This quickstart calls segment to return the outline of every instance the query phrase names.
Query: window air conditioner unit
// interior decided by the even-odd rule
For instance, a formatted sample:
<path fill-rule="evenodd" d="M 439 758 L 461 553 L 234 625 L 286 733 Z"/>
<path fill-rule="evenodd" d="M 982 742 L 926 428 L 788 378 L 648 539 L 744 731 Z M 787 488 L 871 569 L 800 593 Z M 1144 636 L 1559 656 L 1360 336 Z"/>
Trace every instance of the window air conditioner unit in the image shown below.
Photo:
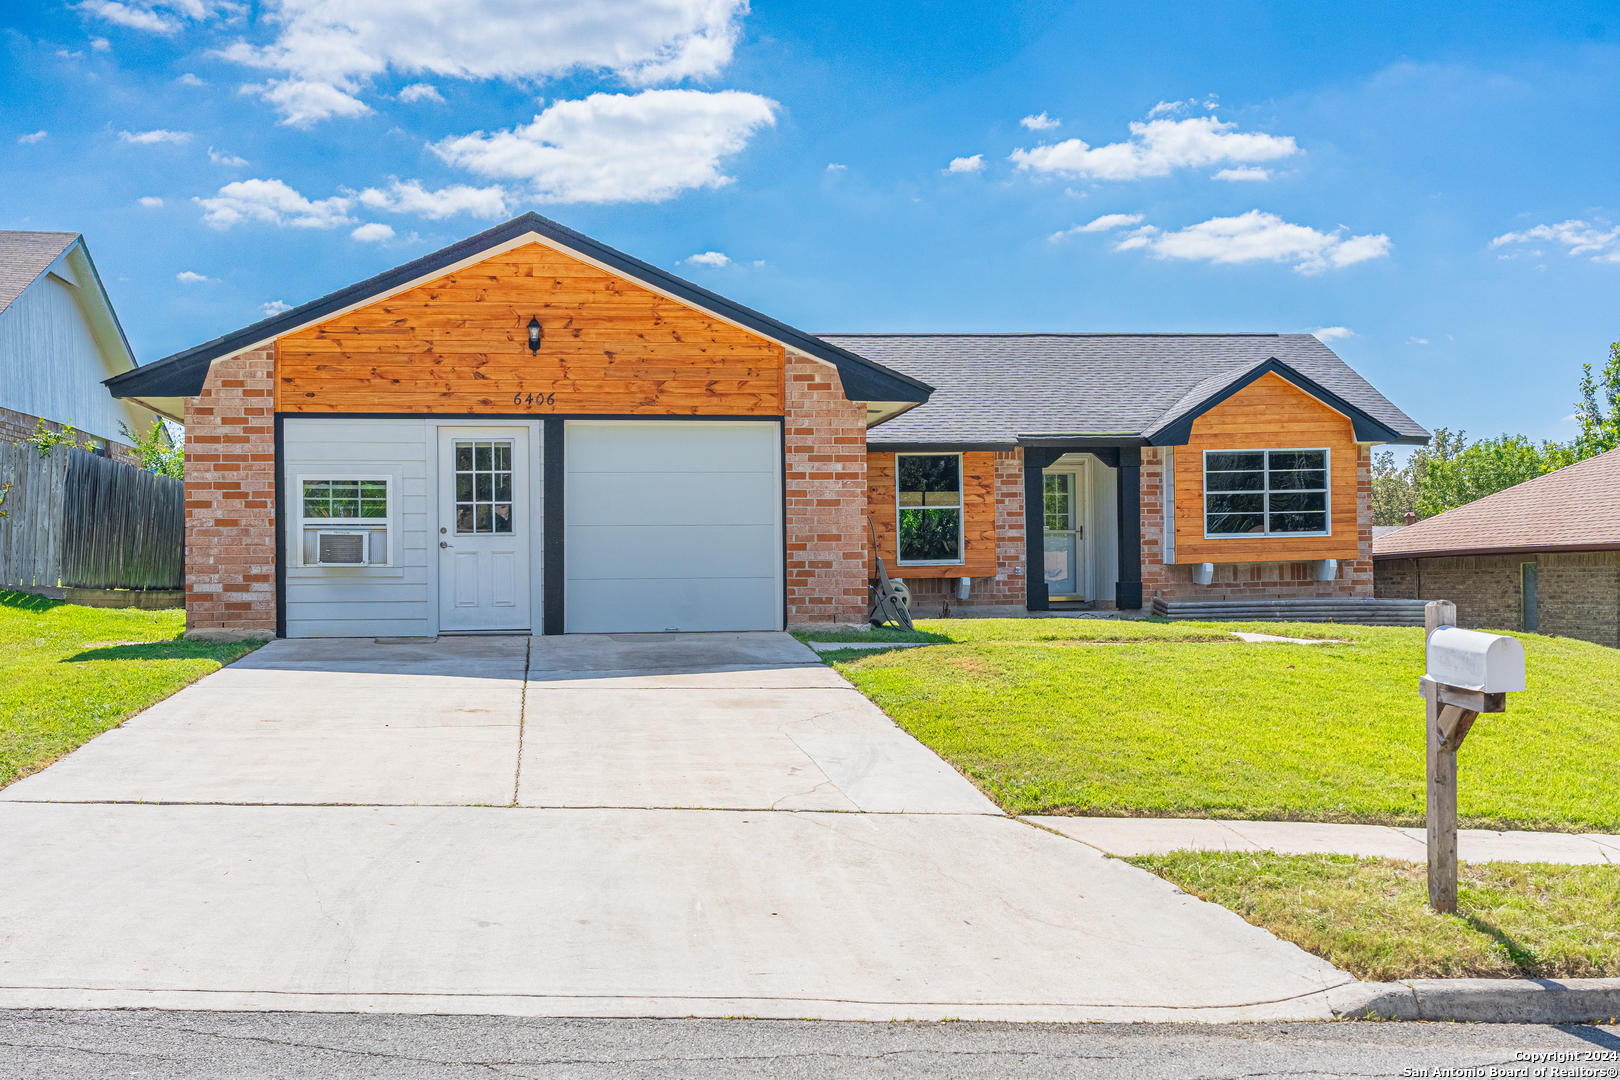
<path fill-rule="evenodd" d="M 367 564 L 367 542 L 369 533 L 364 531 L 332 531 L 322 530 L 317 535 L 317 565 L 330 565 L 362 566 Z"/>

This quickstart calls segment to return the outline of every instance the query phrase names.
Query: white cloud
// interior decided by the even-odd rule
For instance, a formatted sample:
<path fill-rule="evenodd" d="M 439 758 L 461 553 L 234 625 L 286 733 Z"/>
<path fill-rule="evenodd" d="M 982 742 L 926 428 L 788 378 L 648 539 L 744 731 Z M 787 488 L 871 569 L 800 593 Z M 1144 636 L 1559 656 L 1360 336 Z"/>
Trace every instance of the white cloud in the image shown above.
<path fill-rule="evenodd" d="M 984 166 L 983 153 L 967 157 L 960 157 L 952 159 L 946 171 L 950 173 L 972 173 L 980 171 Z"/>
<path fill-rule="evenodd" d="M 847 171 L 847 166 L 836 163 L 829 163 L 826 168 L 826 171 L 833 173 Z"/>
<path fill-rule="evenodd" d="M 444 98 L 433 84 L 426 83 L 416 83 L 403 87 L 397 96 L 401 102 L 409 103 L 424 100 L 443 102 Z"/>
<path fill-rule="evenodd" d="M 194 87 L 198 87 L 207 86 L 206 82 L 193 74 L 188 72 L 181 75 L 175 81 L 183 85 Z"/>
<path fill-rule="evenodd" d="M 1412 344 L 1428 346 L 1431 342 L 1427 339 L 1415 337 L 1409 337 L 1406 342 L 1406 344 Z"/>
<path fill-rule="evenodd" d="M 147 196 L 138 199 L 139 205 L 148 208 L 160 208 L 164 205 L 161 197 Z"/>
<path fill-rule="evenodd" d="M 1494 238 L 1489 245 L 1493 249 L 1507 244 L 1543 240 L 1564 245 L 1571 256 L 1591 253 L 1592 262 L 1620 262 L 1620 226 L 1604 231 L 1580 219 L 1571 219 L 1554 225 L 1542 225 L 1520 232 L 1510 232 Z M 1537 251 L 1532 255 L 1539 257 L 1541 253 Z"/>
<path fill-rule="evenodd" d="M 1032 131 L 1039 131 L 1053 129 L 1059 127 L 1062 123 L 1061 119 L 1052 118 L 1044 111 L 1038 115 L 1029 115 L 1020 120 L 1020 125 Z"/>
<path fill-rule="evenodd" d="M 1074 235 L 1107 231 L 1128 225 L 1132 225 L 1142 220 L 1142 214 L 1108 214 L 1103 215 L 1084 225 L 1078 225 L 1066 230 L 1053 233 L 1048 239 L 1054 243 Z"/>
<path fill-rule="evenodd" d="M 357 197 L 360 203 L 371 208 L 413 214 L 433 220 L 443 219 L 464 212 L 476 218 L 493 219 L 507 215 L 506 193 L 499 185 L 479 189 L 466 185 L 454 185 L 429 192 L 416 180 L 403 182 L 392 180 L 388 189 L 366 188 Z"/>
<path fill-rule="evenodd" d="M 243 166 L 249 163 L 240 156 L 228 152 L 217 151 L 211 146 L 208 151 L 209 160 L 213 163 L 233 167 Z"/>
<path fill-rule="evenodd" d="M 683 261 L 687 263 L 696 264 L 714 268 L 720 268 L 730 264 L 732 260 L 725 254 L 714 251 L 710 251 L 693 255 Z"/>
<path fill-rule="evenodd" d="M 1008 157 L 1023 170 L 1107 180 L 1126 180 L 1166 175 L 1176 168 L 1206 166 L 1223 162 L 1252 162 L 1273 160 L 1294 155 L 1298 149 L 1293 138 L 1234 131 L 1235 125 L 1210 116 L 1180 120 L 1160 119 L 1130 123 L 1131 140 L 1094 148 L 1077 138 L 1028 150 L 1017 149 Z"/>
<path fill-rule="evenodd" d="M 111 0 L 87 0 L 77 5 L 77 9 L 100 19 L 120 26 L 162 34 L 174 33 L 182 27 L 177 19 L 157 13 L 153 5 L 135 3 L 127 4 Z"/>
<path fill-rule="evenodd" d="M 1295 263 L 1294 270 L 1309 275 L 1387 255 L 1392 244 L 1386 234 L 1341 237 L 1342 229 L 1325 233 L 1309 227 L 1290 223 L 1273 214 L 1253 210 L 1235 217 L 1221 217 L 1154 237 L 1146 227 L 1116 246 L 1115 250 L 1148 249 L 1159 258 L 1204 261 L 1219 264 L 1233 264 L 1264 260 Z"/>
<path fill-rule="evenodd" d="M 23 145 L 29 145 L 37 143 L 47 138 L 48 132 L 42 129 L 33 133 L 23 135 L 18 137 L 17 143 Z"/>
<path fill-rule="evenodd" d="M 284 75 L 250 88 L 278 108 L 287 124 L 305 125 L 334 116 L 354 116 L 369 110 L 359 98 L 368 80 L 389 70 L 462 79 L 500 79 L 514 82 L 559 77 L 575 72 L 606 72 L 633 86 L 648 86 L 717 74 L 731 61 L 747 0 L 596 0 L 590 3 L 516 3 L 511 0 L 462 0 L 454 5 L 431 0 L 279 0 L 269 18 L 280 26 L 276 41 L 262 48 L 240 42 L 223 51 L 227 59 Z"/>
<path fill-rule="evenodd" d="M 1324 343 L 1352 336 L 1356 336 L 1355 332 L 1344 326 L 1335 326 L 1333 327 L 1319 327 L 1308 332 Z"/>
<path fill-rule="evenodd" d="M 211 280 L 207 276 L 189 271 L 183 271 L 176 275 L 177 280 L 183 283 L 192 284 L 206 282 Z"/>
<path fill-rule="evenodd" d="M 89 42 L 93 51 L 110 51 L 111 47 L 110 42 L 105 37 L 92 37 Z"/>
<path fill-rule="evenodd" d="M 484 176 L 527 180 L 536 199 L 546 202 L 606 203 L 632 201 L 662 201 L 688 189 L 721 187 L 734 181 L 719 170 L 720 158 L 740 151 L 758 128 L 775 124 L 776 102 L 757 95 L 735 91 L 652 90 L 633 95 L 597 93 L 582 100 L 558 100 L 533 119 L 533 123 L 486 136 L 482 131 L 432 144 L 430 148 L 444 160 Z"/>
<path fill-rule="evenodd" d="M 119 138 L 125 142 L 138 145 L 149 145 L 167 143 L 183 145 L 191 140 L 192 136 L 191 132 L 179 132 L 162 129 L 156 129 L 150 131 L 134 133 L 127 131 L 120 131 Z"/>
<path fill-rule="evenodd" d="M 280 180 L 251 179 L 225 185 L 214 198 L 192 200 L 205 210 L 203 221 L 214 228 L 224 229 L 245 221 L 257 221 L 285 227 L 310 228 L 331 228 L 353 224 L 355 220 L 348 215 L 353 200 L 339 196 L 313 202 Z"/>
<path fill-rule="evenodd" d="M 1162 100 L 1149 110 L 1148 116 L 1149 120 L 1160 115 L 1172 115 L 1184 111 L 1188 106 L 1187 102 L 1178 100 L 1170 102 Z"/>
<path fill-rule="evenodd" d="M 274 300 L 261 305 L 261 311 L 268 317 L 290 310 L 292 306 L 280 300 Z"/>
<path fill-rule="evenodd" d="M 1223 169 L 1212 175 L 1212 179 L 1234 182 L 1251 181 L 1266 181 L 1272 178 L 1271 172 L 1264 167 L 1244 167 Z"/>
<path fill-rule="evenodd" d="M 356 228 L 350 234 L 353 239 L 365 242 L 378 242 L 390 239 L 395 235 L 394 230 L 386 224 L 380 223 L 367 223 Z"/>

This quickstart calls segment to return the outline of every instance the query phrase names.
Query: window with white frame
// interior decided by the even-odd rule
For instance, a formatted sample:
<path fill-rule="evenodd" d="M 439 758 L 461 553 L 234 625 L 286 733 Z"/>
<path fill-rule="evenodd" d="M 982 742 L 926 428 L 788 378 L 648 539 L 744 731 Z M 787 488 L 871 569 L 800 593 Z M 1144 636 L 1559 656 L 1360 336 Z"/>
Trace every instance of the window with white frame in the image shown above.
<path fill-rule="evenodd" d="M 362 566 L 387 564 L 391 493 L 388 478 L 366 478 L 300 477 L 301 563 L 312 566 Z"/>
<path fill-rule="evenodd" d="M 1225 450 L 1204 452 L 1205 534 L 1209 537 L 1248 535 L 1329 535 L 1329 451 L 1325 449 L 1289 449 L 1285 450 Z"/>
<path fill-rule="evenodd" d="M 898 560 L 900 564 L 953 564 L 962 562 L 962 493 L 961 456 L 957 454 L 897 454 L 896 459 L 896 481 L 898 540 Z"/>

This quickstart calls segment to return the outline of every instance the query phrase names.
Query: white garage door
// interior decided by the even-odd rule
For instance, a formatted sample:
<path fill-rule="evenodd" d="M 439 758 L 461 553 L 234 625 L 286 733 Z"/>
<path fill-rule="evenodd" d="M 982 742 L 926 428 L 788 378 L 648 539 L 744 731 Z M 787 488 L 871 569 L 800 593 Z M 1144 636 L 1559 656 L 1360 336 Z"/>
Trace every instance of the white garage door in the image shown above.
<path fill-rule="evenodd" d="M 778 630 L 782 628 L 783 570 L 780 426 L 774 422 L 569 421 L 565 429 L 565 627 L 568 632 L 601 632 Z"/>

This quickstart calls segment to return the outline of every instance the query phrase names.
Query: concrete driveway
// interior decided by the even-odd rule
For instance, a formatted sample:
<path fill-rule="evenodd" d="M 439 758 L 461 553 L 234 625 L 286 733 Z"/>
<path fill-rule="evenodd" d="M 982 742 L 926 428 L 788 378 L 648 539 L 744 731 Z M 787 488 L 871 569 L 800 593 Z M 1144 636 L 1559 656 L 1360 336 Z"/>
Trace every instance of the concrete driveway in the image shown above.
<path fill-rule="evenodd" d="M 1054 833 L 1009 818 L 787 634 L 444 638 L 436 642 L 278 641 L 161 703 L 41 773 L 0 791 L 0 859 L 9 871 L 0 921 L 0 1006 L 279 1009 L 624 1016 L 744 1015 L 868 1019 L 1296 1019 L 1329 1015 L 1328 991 L 1350 976 L 1153 877 Z"/>

